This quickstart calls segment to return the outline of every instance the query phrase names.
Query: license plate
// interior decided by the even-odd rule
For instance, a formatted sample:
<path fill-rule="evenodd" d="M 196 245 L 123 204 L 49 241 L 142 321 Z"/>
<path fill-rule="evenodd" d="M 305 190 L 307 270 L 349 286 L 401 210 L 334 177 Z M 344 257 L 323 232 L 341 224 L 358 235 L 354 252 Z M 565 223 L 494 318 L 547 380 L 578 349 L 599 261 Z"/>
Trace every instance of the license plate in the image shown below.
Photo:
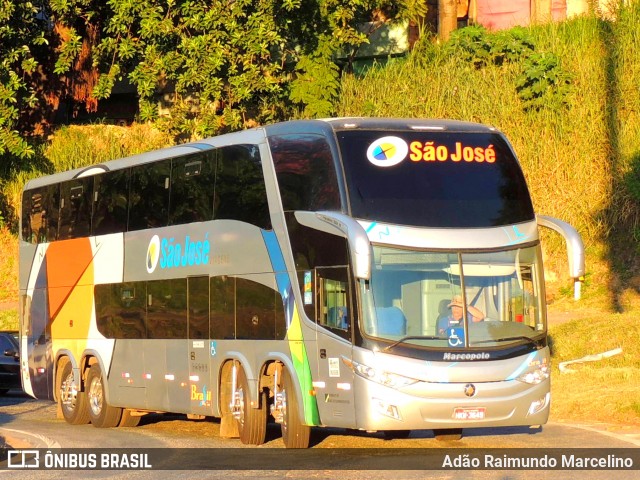
<path fill-rule="evenodd" d="M 457 420 L 481 420 L 485 418 L 485 407 L 467 408 L 458 407 L 454 409 L 453 418 Z"/>

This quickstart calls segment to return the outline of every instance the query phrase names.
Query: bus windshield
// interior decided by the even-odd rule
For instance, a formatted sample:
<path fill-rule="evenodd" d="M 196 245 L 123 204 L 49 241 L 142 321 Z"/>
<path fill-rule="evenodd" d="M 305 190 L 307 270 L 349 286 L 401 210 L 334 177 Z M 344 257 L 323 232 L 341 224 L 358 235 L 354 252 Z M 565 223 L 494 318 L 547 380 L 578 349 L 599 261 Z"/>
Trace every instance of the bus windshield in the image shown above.
<path fill-rule="evenodd" d="M 374 246 L 374 263 L 371 276 L 369 294 L 364 296 L 369 315 L 363 326 L 364 335 L 392 341 L 406 345 L 441 348 L 482 348 L 503 346 L 538 338 L 546 332 L 546 321 L 542 311 L 542 275 L 539 246 L 532 246 L 510 250 L 479 253 L 430 251 L 403 249 L 384 246 Z"/>

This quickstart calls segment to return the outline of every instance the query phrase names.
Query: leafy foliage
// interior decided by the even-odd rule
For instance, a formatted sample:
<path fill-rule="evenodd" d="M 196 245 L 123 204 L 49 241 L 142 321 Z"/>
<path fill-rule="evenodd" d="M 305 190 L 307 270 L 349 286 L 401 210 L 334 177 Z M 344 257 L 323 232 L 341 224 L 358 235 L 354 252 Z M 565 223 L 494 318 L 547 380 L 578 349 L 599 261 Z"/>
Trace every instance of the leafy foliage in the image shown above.
<path fill-rule="evenodd" d="M 524 71 L 518 78 L 516 82 L 516 90 L 523 101 L 525 110 L 538 110 L 545 107 L 556 109 L 566 104 L 567 95 L 571 90 L 571 75 L 562 69 L 559 58 L 554 53 L 547 52 L 533 54 L 524 61 Z"/>
<path fill-rule="evenodd" d="M 43 21 L 38 18 L 39 9 L 33 2 L 16 0 L 0 2 L 0 154 L 8 153 L 23 158 L 33 155 L 33 149 L 17 129 L 21 113 L 26 108 L 32 108 L 39 102 L 35 91 L 29 83 L 30 76 L 34 74 L 39 64 L 36 53 L 37 47 L 47 43 Z"/>
<path fill-rule="evenodd" d="M 506 62 L 516 61 L 534 51 L 534 42 L 526 28 L 519 27 L 495 33 L 491 33 L 481 26 L 470 26 L 453 32 L 449 41 L 444 48 L 450 55 L 458 57 L 464 61 L 472 64 L 477 68 L 489 65 L 500 65 Z"/>
<path fill-rule="evenodd" d="M 161 119 L 161 123 L 176 136 L 203 136 L 285 118 L 296 104 L 302 106 L 306 116 L 330 115 L 339 90 L 339 69 L 334 62 L 337 52 L 358 48 L 368 38 L 356 28 L 358 24 L 372 18 L 373 12 L 385 9 L 392 13 L 391 18 L 413 18 L 427 3 L 423 0 L 406 0 L 397 4 L 382 0 L 317 0 L 303 3 L 299 0 L 215 0 L 108 0 L 105 4 L 97 0 L 51 0 L 52 10 L 71 31 L 59 51 L 56 72 L 61 73 L 68 71 L 79 51 L 78 22 L 84 19 L 86 32 L 90 26 L 100 28 L 98 39 L 92 46 L 94 67 L 100 74 L 92 94 L 99 99 L 108 98 L 119 81 L 127 80 L 135 85 L 139 98 L 139 119 L 146 121 L 159 119 L 158 100 L 160 96 L 171 113 L 170 119 Z"/>
<path fill-rule="evenodd" d="M 566 97 L 571 90 L 572 77 L 562 68 L 559 57 L 551 52 L 536 52 L 534 42 L 529 30 L 519 27 L 491 34 L 482 26 L 471 26 L 453 32 L 450 40 L 445 46 L 445 51 L 450 55 L 461 59 L 477 68 L 481 68 L 491 65 L 500 66 L 507 63 L 519 62 L 524 59 L 523 70 L 516 82 L 516 90 L 523 103 L 524 110 L 539 110 L 543 108 L 557 109 L 566 103 Z"/>

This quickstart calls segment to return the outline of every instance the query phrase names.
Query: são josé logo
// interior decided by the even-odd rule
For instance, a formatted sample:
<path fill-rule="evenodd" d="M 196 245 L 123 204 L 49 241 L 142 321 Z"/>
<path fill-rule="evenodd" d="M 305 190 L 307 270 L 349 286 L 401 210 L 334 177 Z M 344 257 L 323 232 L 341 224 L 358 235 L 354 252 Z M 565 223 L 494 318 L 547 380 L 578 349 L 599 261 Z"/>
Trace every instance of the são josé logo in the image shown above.
<path fill-rule="evenodd" d="M 208 236 L 207 232 L 202 240 L 193 240 L 190 235 L 186 235 L 183 242 L 177 241 L 172 237 L 168 238 L 161 238 L 155 234 L 151 239 L 148 246 L 146 258 L 146 268 L 148 273 L 153 273 L 159 264 L 161 269 L 165 269 L 198 265 L 209 263 L 210 244 Z"/>
<path fill-rule="evenodd" d="M 146 260 L 146 266 L 148 273 L 153 273 L 157 265 L 159 259 L 160 251 L 160 240 L 158 235 L 154 235 L 151 240 L 148 247 L 147 251 Z"/>
<path fill-rule="evenodd" d="M 409 150 L 407 143 L 401 138 L 394 136 L 386 136 L 376 140 L 367 148 L 367 158 L 372 164 L 381 167 L 389 167 L 397 165 L 405 159 Z"/>

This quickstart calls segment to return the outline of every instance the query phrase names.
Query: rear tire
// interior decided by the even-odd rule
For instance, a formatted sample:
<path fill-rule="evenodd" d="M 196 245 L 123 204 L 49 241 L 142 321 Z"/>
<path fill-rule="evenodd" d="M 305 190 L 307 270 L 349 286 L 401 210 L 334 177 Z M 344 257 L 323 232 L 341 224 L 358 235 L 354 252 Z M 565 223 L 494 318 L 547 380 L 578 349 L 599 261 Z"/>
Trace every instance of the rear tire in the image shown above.
<path fill-rule="evenodd" d="M 456 441 L 461 439 L 462 435 L 462 429 L 439 429 L 433 431 L 435 438 L 439 441 Z"/>
<path fill-rule="evenodd" d="M 58 385 L 59 397 L 59 401 L 63 417 L 69 424 L 76 425 L 81 425 L 89 423 L 90 419 L 88 409 L 88 404 L 85 392 L 80 391 L 79 386 L 74 381 L 72 364 L 68 361 L 64 366 L 60 378 L 60 384 Z"/>
<path fill-rule="evenodd" d="M 238 421 L 238 430 L 240 438 L 243 444 L 260 445 L 264 443 L 266 438 L 267 410 L 266 405 L 267 401 L 265 392 L 260 392 L 260 404 L 257 409 L 251 406 L 248 380 L 244 371 L 240 366 L 238 373 L 237 384 L 237 393 L 239 397 L 241 413 Z"/>
<path fill-rule="evenodd" d="M 282 436 L 286 448 L 308 448 L 309 446 L 311 427 L 302 423 L 299 405 L 296 397 L 294 384 L 288 371 L 283 369 L 282 380 L 282 388 L 284 396 L 283 419 L 281 426 Z"/>
<path fill-rule="evenodd" d="M 88 413 L 92 423 L 95 427 L 102 428 L 108 428 L 118 426 L 122 416 L 122 409 L 117 407 L 110 406 L 107 401 L 104 389 L 102 371 L 98 363 L 92 365 L 89 371 L 86 384 L 86 388 L 88 404 Z"/>

